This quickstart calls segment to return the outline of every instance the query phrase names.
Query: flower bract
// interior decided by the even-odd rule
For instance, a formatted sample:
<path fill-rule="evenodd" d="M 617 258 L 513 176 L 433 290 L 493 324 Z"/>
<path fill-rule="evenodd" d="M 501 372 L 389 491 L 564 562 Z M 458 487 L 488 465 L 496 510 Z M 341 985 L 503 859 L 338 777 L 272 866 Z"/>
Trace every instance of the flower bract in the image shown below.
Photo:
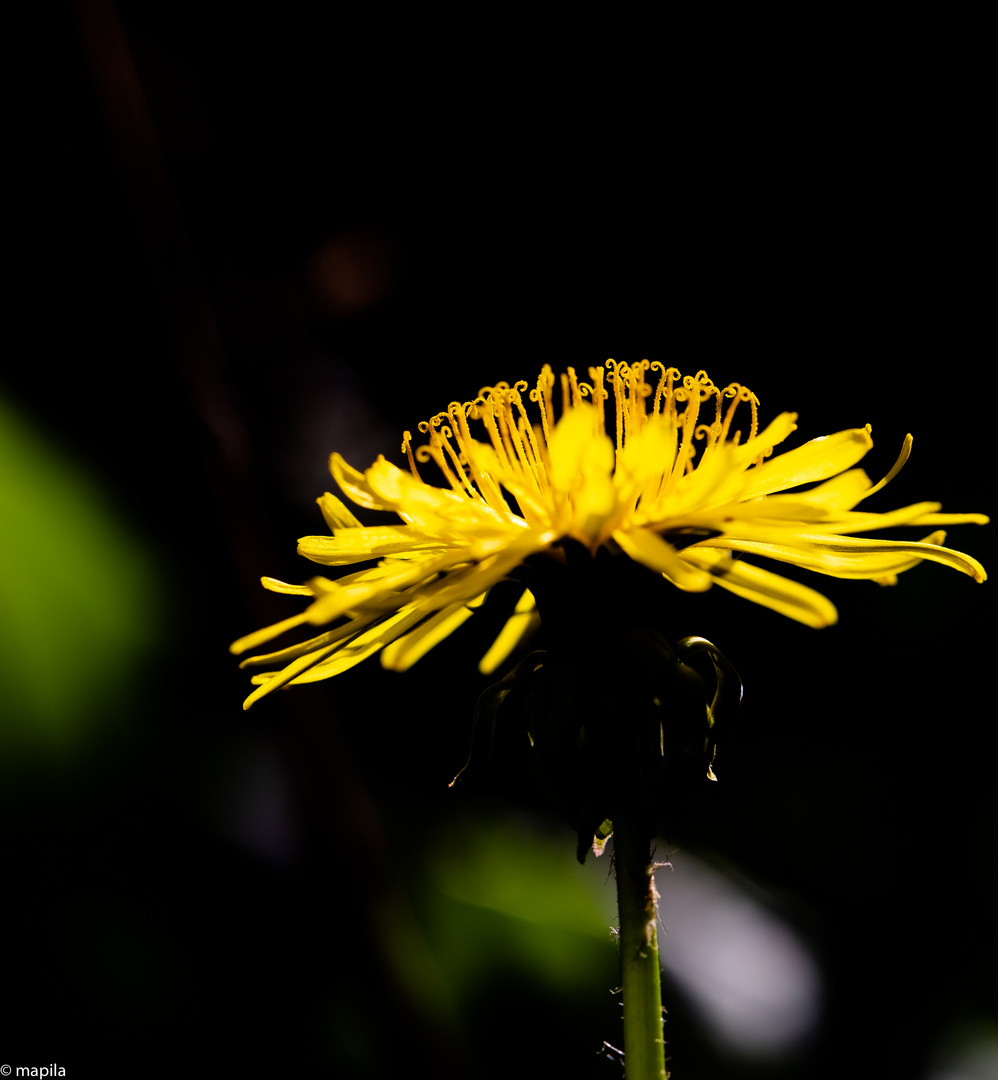
<path fill-rule="evenodd" d="M 872 446 L 871 427 L 846 430 L 776 453 L 796 428 L 797 414 L 784 412 L 759 429 L 758 399 L 742 384 L 714 385 L 704 371 L 688 377 L 657 362 L 620 363 L 610 360 L 584 383 L 571 368 L 558 377 L 545 365 L 536 382 L 497 383 L 418 426 L 426 441 L 416 448 L 408 431 L 401 446 L 410 468 L 400 468 L 381 457 L 363 473 L 333 453 L 329 468 L 342 493 L 358 507 L 394 513 L 398 522 L 367 527 L 338 496 L 327 493 L 317 500 L 331 533 L 301 538 L 298 552 L 317 564 L 358 568 L 333 579 L 318 575 L 300 586 L 263 578 L 266 589 L 309 599 L 304 611 L 234 642 L 232 652 L 247 653 L 291 629 L 308 626 L 322 631 L 295 645 L 244 660 L 242 666 L 261 667 L 245 707 L 276 688 L 334 677 L 380 650 L 384 667 L 404 671 L 465 621 L 496 585 L 538 552 L 562 560 L 565 540 L 620 553 L 687 592 L 701 592 L 715 585 L 814 628 L 836 622 L 836 609 L 822 593 L 748 560 L 762 558 L 831 576 L 895 584 L 898 575 L 925 560 L 941 563 L 983 582 L 986 572 L 974 558 L 944 546 L 943 525 L 988 522 L 982 514 L 943 514 L 936 502 L 921 502 L 882 514 L 861 505 L 890 481 L 910 456 L 909 435 L 892 470 L 876 484 L 856 465 Z M 485 674 L 495 670 L 539 622 L 534 597 L 525 589 L 512 616 L 479 667 Z M 916 542 L 858 536 L 900 525 L 932 530 Z M 422 474 L 432 466 L 443 480 L 432 484 Z"/>

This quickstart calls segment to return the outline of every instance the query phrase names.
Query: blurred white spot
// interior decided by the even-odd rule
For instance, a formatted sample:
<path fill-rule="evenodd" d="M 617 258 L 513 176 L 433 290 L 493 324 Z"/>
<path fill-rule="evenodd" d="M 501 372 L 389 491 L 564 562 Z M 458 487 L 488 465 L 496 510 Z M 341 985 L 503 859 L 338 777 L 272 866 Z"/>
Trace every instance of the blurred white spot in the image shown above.
<path fill-rule="evenodd" d="M 742 887 L 689 855 L 682 852 L 673 859 L 675 871 L 660 870 L 655 877 L 661 897 L 660 913 L 666 932 L 660 939 L 662 965 L 685 991 L 716 1038 L 734 1052 L 756 1056 L 773 1056 L 793 1051 L 815 1028 L 821 1011 L 822 985 L 817 963 L 796 933 Z"/>
<path fill-rule="evenodd" d="M 292 863 L 297 847 L 291 792 L 282 764 L 271 746 L 254 740 L 233 748 L 217 779 L 216 796 L 217 800 L 216 819 L 223 833 L 240 846 L 271 862 L 282 864 Z"/>

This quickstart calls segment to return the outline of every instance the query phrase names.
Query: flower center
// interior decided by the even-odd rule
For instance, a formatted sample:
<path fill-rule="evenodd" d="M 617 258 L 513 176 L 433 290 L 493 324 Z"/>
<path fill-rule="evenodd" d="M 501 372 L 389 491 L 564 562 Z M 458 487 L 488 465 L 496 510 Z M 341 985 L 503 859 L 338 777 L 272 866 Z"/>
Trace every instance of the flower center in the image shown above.
<path fill-rule="evenodd" d="M 750 411 L 749 441 L 758 431 L 758 400 L 751 391 L 735 382 L 722 389 L 714 385 L 704 370 L 691 377 L 658 362 L 620 363 L 611 359 L 602 367 L 589 369 L 590 382 L 581 382 L 572 367 L 558 377 L 545 364 L 532 390 L 526 380 L 483 387 L 472 401 L 450 403 L 447 410 L 418 425 L 427 442 L 413 450 L 411 432 L 405 431 L 402 447 L 414 476 L 421 481 L 418 465 L 433 461 L 455 491 L 486 505 L 505 522 L 554 529 L 577 538 L 594 549 L 642 503 L 649 505 L 667 499 L 683 477 L 708 461 L 718 444 L 741 442 L 742 431 L 731 431 L 739 405 L 747 403 Z M 654 387 L 647 377 L 657 374 Z"/>

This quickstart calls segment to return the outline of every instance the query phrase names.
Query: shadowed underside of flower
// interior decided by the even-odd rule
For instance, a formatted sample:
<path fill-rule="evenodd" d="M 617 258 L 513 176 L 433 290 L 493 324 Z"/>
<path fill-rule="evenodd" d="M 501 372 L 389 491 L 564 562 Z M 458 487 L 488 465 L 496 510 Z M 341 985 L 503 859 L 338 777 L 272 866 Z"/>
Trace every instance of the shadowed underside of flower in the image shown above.
<path fill-rule="evenodd" d="M 832 576 L 894 584 L 898 574 L 926 559 L 948 565 L 983 582 L 986 572 L 975 559 L 945 547 L 941 525 L 988 522 L 981 514 L 941 514 L 939 503 L 923 502 L 882 514 L 856 508 L 897 474 L 911 452 L 910 434 L 892 470 L 876 485 L 856 465 L 872 446 L 870 427 L 846 430 L 773 454 L 796 428 L 796 413 L 783 413 L 759 431 L 757 397 L 742 385 L 715 386 L 704 371 L 688 377 L 655 361 L 629 365 L 610 360 L 581 383 L 573 369 L 557 378 L 546 365 L 532 390 L 526 381 L 485 387 L 472 402 L 456 403 L 418 428 L 428 441 L 414 450 L 409 431 L 403 437 L 409 472 L 381 458 L 361 473 L 333 453 L 329 467 L 339 487 L 355 505 L 395 513 L 402 523 L 365 527 L 339 498 L 326 492 L 318 502 L 332 535 L 302 537 L 297 550 L 310 560 L 333 567 L 374 563 L 333 580 L 318 576 L 299 586 L 263 578 L 266 589 L 311 599 L 304 612 L 236 641 L 230 650 L 240 655 L 300 625 L 328 628 L 292 647 L 246 659 L 241 666 L 264 667 L 244 708 L 276 688 L 333 677 L 380 650 L 384 666 L 403 671 L 459 626 L 485 598 L 489 590 L 537 552 L 563 561 L 562 542 L 570 537 L 594 553 L 602 547 L 621 553 L 685 591 L 701 592 L 715 584 L 815 628 L 836 622 L 836 610 L 823 594 L 739 557 L 758 556 Z M 506 626 L 479 666 L 490 674 L 539 623 L 534 598 L 526 589 Z M 934 529 L 919 542 L 884 540 L 853 535 L 899 526 Z M 446 486 L 427 484 L 419 470 L 433 462 Z"/>

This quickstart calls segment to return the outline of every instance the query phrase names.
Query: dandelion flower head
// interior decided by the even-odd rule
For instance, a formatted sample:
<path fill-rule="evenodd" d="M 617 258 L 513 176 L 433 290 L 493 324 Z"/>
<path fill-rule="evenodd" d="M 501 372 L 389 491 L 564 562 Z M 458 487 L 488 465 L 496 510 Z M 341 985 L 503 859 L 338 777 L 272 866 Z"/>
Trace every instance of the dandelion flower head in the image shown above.
<path fill-rule="evenodd" d="M 362 473 L 333 453 L 329 468 L 341 491 L 357 506 L 396 514 L 400 522 L 367 527 L 340 498 L 327 492 L 317 500 L 331 534 L 301 538 L 298 552 L 314 562 L 333 567 L 367 564 L 334 580 L 319 575 L 300 586 L 263 578 L 266 589 L 309 599 L 304 611 L 234 642 L 231 651 L 241 655 L 300 625 L 324 629 L 304 642 L 243 661 L 243 667 L 264 667 L 244 708 L 276 688 L 334 677 L 380 650 L 384 667 L 405 670 L 465 621 L 493 587 L 538 552 L 563 560 L 562 543 L 570 538 L 593 552 L 604 547 L 630 558 L 684 591 L 701 592 L 714 585 L 817 629 L 837 621 L 836 609 L 823 594 L 741 557 L 762 558 L 832 576 L 895 584 L 898 574 L 926 560 L 942 563 L 983 582 L 986 572 L 974 558 L 944 546 L 943 525 L 988 522 L 982 514 L 942 514 L 939 503 L 923 502 L 881 514 L 856 508 L 892 480 L 909 456 L 912 439 L 907 435 L 895 465 L 878 484 L 856 465 L 872 446 L 871 427 L 848 429 L 774 454 L 796 429 L 797 413 L 783 412 L 760 430 L 757 397 L 742 384 L 715 385 L 703 370 L 690 377 L 657 362 L 619 363 L 610 359 L 581 382 L 572 367 L 558 377 L 545 365 L 535 383 L 498 383 L 418 425 L 426 441 L 415 448 L 409 431 L 401 444 L 410 468 L 399 468 L 381 456 Z M 496 669 L 538 622 L 535 598 L 526 589 L 508 623 L 479 666 L 486 674 Z M 933 529 L 918 542 L 854 536 L 899 525 Z M 443 482 L 426 480 L 433 469 Z"/>

